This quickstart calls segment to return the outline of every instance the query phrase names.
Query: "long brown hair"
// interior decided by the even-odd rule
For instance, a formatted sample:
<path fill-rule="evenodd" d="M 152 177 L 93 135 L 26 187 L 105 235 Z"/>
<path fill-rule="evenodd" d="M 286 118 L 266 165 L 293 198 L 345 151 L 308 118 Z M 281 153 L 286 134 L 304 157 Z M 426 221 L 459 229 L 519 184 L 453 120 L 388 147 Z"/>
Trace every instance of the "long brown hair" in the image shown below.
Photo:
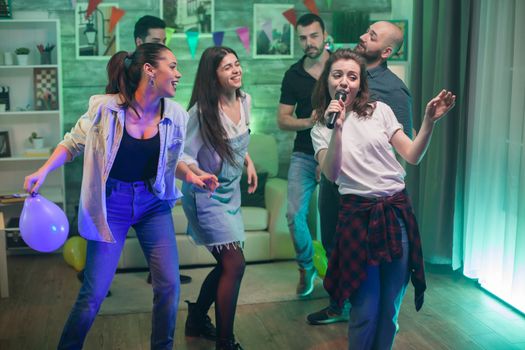
<path fill-rule="evenodd" d="M 234 54 L 238 59 L 238 56 L 233 49 L 226 47 L 209 47 L 203 53 L 200 60 L 189 104 L 188 109 L 192 108 L 196 103 L 198 106 L 197 115 L 202 136 L 207 147 L 215 150 L 221 159 L 229 161 L 232 164 L 236 164 L 233 151 L 228 140 L 226 132 L 220 119 L 219 104 L 219 98 L 223 89 L 217 77 L 217 70 L 224 57 L 228 54 Z M 237 98 L 241 96 L 241 91 L 237 88 L 236 93 Z"/>
<path fill-rule="evenodd" d="M 349 49 L 337 49 L 330 57 L 327 61 L 320 77 L 316 83 L 314 89 L 312 96 L 312 104 L 313 108 L 316 112 L 316 116 L 317 122 L 325 124 L 324 113 L 332 98 L 329 93 L 328 86 L 328 80 L 330 72 L 334 63 L 340 60 L 354 60 L 360 67 L 360 84 L 359 91 L 351 105 L 351 110 L 357 113 L 361 117 L 368 117 L 373 111 L 376 105 L 369 103 L 369 93 L 367 79 L 367 74 L 365 61 L 361 55 Z"/>
<path fill-rule="evenodd" d="M 136 48 L 134 52 L 130 53 L 123 51 L 117 52 L 112 56 L 107 65 L 108 82 L 105 89 L 106 94 L 120 94 L 123 100 L 120 106 L 125 108 L 129 107 L 134 99 L 134 95 L 142 78 L 144 64 L 148 63 L 154 67 L 158 67 L 158 62 L 161 58 L 161 55 L 164 50 L 169 50 L 169 48 L 159 43 L 144 43 Z"/>

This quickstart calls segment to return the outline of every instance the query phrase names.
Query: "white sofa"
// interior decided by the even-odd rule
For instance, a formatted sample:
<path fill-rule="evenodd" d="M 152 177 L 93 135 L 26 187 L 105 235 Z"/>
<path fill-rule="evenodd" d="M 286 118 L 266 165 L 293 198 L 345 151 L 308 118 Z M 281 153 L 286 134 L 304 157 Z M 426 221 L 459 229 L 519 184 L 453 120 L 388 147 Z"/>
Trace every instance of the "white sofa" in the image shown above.
<path fill-rule="evenodd" d="M 265 208 L 255 207 L 241 207 L 245 226 L 246 238 L 244 249 L 245 258 L 248 262 L 295 258 L 295 253 L 287 225 L 286 215 L 287 199 L 287 181 L 276 177 L 278 173 L 278 154 L 276 141 L 272 135 L 252 134 L 249 148 L 249 153 L 254 162 L 258 173 L 268 173 L 264 190 L 265 198 Z M 216 262 L 205 247 L 196 245 L 187 234 L 187 220 L 179 201 L 172 210 L 179 255 L 179 262 L 181 266 L 211 264 Z M 146 261 L 134 232 L 130 229 L 119 263 L 119 268 L 142 268 L 147 267 Z M 309 224 L 315 240 L 319 231 L 319 223 L 317 211 L 317 191 L 310 202 Z"/>

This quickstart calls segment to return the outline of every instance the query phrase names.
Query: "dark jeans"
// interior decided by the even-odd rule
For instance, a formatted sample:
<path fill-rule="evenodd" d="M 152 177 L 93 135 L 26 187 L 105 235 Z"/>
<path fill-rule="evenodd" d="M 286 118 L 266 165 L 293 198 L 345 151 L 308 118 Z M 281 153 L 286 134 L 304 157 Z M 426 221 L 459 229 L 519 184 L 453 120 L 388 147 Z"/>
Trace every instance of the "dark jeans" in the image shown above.
<path fill-rule="evenodd" d="M 109 289 L 116 270 L 128 230 L 132 226 L 135 230 L 151 272 L 154 297 L 153 302 L 151 349 L 172 349 L 178 303 L 180 291 L 177 247 L 170 205 L 152 194 L 145 182 L 129 183 L 108 179 L 106 188 L 107 198 L 106 203 L 107 221 L 117 243 L 88 241 L 86 262 L 83 284 L 63 331 L 58 349 L 80 349 L 91 326 Z"/>
<path fill-rule="evenodd" d="M 384 262 L 376 266 L 368 265 L 366 278 L 356 292 L 350 298 L 352 306 L 348 328 L 348 350 L 363 349 L 392 349 L 396 332 L 398 315 L 410 276 L 408 266 L 409 244 L 404 222 L 398 218 L 402 233 L 402 242 L 403 256 L 389 263 Z"/>
<path fill-rule="evenodd" d="M 338 191 L 338 187 L 335 183 L 331 182 L 322 174 L 321 175 L 318 203 L 318 208 L 320 215 L 321 238 L 323 246 L 326 252 L 328 260 L 334 247 L 336 230 L 337 225 L 340 199 L 340 195 Z M 339 314 L 340 314 L 344 311 L 338 306 L 337 302 L 330 298 L 330 311 Z M 346 302 L 344 308 L 345 313 L 350 304 Z"/>

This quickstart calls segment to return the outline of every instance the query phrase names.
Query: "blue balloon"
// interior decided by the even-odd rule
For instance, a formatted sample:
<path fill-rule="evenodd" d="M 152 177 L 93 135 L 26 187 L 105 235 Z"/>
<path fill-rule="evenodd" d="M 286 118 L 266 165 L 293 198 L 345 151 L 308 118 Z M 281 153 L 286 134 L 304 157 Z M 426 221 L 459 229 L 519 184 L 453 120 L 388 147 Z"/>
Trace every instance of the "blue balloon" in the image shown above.
<path fill-rule="evenodd" d="M 28 246 L 37 251 L 44 252 L 51 252 L 61 247 L 67 238 L 69 230 L 69 224 L 66 215 L 59 206 L 40 195 L 26 197 L 20 219 L 20 232 L 22 238 Z"/>

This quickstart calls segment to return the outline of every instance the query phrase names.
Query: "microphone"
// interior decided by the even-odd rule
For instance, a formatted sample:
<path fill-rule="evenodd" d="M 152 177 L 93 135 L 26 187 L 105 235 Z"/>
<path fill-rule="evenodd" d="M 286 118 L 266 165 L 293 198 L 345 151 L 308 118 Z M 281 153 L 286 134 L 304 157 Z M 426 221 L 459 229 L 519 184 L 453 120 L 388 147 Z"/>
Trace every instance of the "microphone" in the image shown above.
<path fill-rule="evenodd" d="M 329 129 L 333 129 L 335 125 L 336 121 L 339 116 L 339 112 L 331 112 L 328 117 L 328 121 L 326 125 Z M 347 95 L 345 91 L 337 91 L 335 95 L 335 100 L 339 100 L 340 99 L 344 102 L 346 99 Z"/>

